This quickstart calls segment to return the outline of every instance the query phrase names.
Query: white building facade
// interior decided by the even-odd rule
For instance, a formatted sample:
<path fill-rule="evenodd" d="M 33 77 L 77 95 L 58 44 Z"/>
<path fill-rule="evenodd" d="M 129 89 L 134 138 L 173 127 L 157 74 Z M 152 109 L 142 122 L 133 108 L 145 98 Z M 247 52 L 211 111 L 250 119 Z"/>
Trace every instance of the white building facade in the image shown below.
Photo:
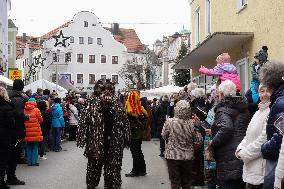
<path fill-rule="evenodd" d="M 8 59 L 8 12 L 11 8 L 11 1 L 9 0 L 0 0 L 0 74 L 3 75 L 7 71 Z M 5 74 L 6 76 L 8 75 L 6 74 Z"/>
<path fill-rule="evenodd" d="M 124 81 L 118 75 L 119 70 L 126 60 L 127 54 L 127 49 L 121 42 L 116 41 L 112 33 L 101 25 L 97 17 L 94 13 L 83 11 L 76 14 L 71 21 L 58 31 L 55 35 L 58 35 L 61 30 L 65 37 L 71 37 L 66 42 L 67 47 L 54 47 L 56 40 L 52 37 L 43 42 L 43 48 L 44 50 L 43 57 L 47 57 L 43 71 L 43 78 L 50 81 L 55 82 L 59 80 L 63 76 L 78 89 L 82 91 L 93 92 L 94 82 L 100 79 L 110 79 L 116 83 L 116 90 L 125 88 Z M 56 72 L 58 76 L 56 79 Z"/>

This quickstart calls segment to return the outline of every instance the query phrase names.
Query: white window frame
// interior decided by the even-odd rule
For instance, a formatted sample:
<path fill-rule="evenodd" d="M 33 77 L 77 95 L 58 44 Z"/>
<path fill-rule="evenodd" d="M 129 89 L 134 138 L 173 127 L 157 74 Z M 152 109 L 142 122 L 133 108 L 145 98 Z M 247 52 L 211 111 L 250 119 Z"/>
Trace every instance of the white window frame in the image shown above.
<path fill-rule="evenodd" d="M 96 74 L 94 73 L 89 73 L 88 76 L 89 76 L 88 81 L 89 85 L 92 85 L 96 83 L 90 83 L 90 75 L 94 75 L 95 77 L 95 82 L 96 80 Z"/>
<path fill-rule="evenodd" d="M 100 79 L 102 79 L 102 75 L 105 75 L 107 80 L 107 74 L 105 73 L 101 73 L 100 75 Z"/>
<path fill-rule="evenodd" d="M 195 10 L 195 42 L 196 46 L 200 44 L 200 19 L 201 21 L 200 16 L 201 18 L 200 13 L 200 7 L 196 7 L 198 8 Z M 198 19 L 197 17 L 198 14 Z"/>
<path fill-rule="evenodd" d="M 119 58 L 116 54 L 115 56 L 112 56 L 112 64 L 116 65 L 119 64 Z M 113 60 L 116 56 L 117 60 L 116 62 L 118 63 L 113 63 Z"/>
<path fill-rule="evenodd" d="M 239 13 L 244 9 L 246 8 L 248 4 L 248 0 L 237 0 L 237 13 Z"/>
<path fill-rule="evenodd" d="M 101 54 L 100 57 L 100 64 L 107 64 L 107 55 L 103 54 Z M 102 63 L 102 56 L 105 56 L 105 61 L 106 59 L 105 63 Z"/>
<path fill-rule="evenodd" d="M 79 37 L 79 44 L 84 44 L 84 37 Z M 80 39 L 83 39 L 81 43 Z"/>
<path fill-rule="evenodd" d="M 79 84 L 84 84 L 84 73 L 76 73 L 76 83 Z M 78 74 L 82 74 L 83 77 L 82 78 L 83 82 L 82 80 L 82 83 L 78 83 Z"/>
<path fill-rule="evenodd" d="M 237 61 L 236 62 L 237 71 L 240 78 L 240 66 L 245 65 L 245 89 L 243 89 L 241 90 L 245 93 L 249 88 L 249 69 L 250 71 L 249 66 L 249 58 L 247 57 L 242 59 L 241 59 Z"/>
<path fill-rule="evenodd" d="M 211 11 L 211 0 L 205 0 L 205 8 L 206 12 L 205 17 L 205 31 L 206 37 L 209 36 L 210 36 L 211 32 L 211 14 L 212 16 Z"/>
<path fill-rule="evenodd" d="M 97 45 L 102 45 L 102 38 L 98 37 L 97 40 Z"/>
<path fill-rule="evenodd" d="M 92 37 L 88 37 L 88 44 L 93 44 L 93 38 Z"/>
<path fill-rule="evenodd" d="M 114 84 L 119 84 L 119 75 L 115 73 L 116 74 L 111 74 L 111 78 L 111 82 L 113 82 L 113 77 L 112 79 L 113 76 L 117 76 L 117 83 Z"/>

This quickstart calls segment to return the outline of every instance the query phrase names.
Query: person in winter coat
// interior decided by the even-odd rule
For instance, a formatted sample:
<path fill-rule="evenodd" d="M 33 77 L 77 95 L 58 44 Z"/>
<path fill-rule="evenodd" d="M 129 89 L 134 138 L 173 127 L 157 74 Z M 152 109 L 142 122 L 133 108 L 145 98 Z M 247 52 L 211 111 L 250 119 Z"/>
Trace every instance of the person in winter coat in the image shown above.
<path fill-rule="evenodd" d="M 174 117 L 167 120 L 164 125 L 162 132 L 162 136 L 166 142 L 167 140 L 165 151 L 165 158 L 167 161 L 169 176 L 171 183 L 171 189 L 191 189 L 191 172 L 193 163 L 194 155 L 194 148 L 202 146 L 202 138 L 200 134 L 195 130 L 193 121 L 191 118 L 191 111 L 190 104 L 186 100 L 182 100 L 176 103 L 174 110 Z"/>
<path fill-rule="evenodd" d="M 270 100 L 271 100 L 270 109 L 270 113 L 269 113 L 266 127 L 267 141 L 262 145 L 261 150 L 263 158 L 266 159 L 266 168 L 264 182 L 264 189 L 269 189 L 273 188 L 274 184 L 274 179 L 278 188 L 280 184 L 279 180 L 275 180 L 275 170 L 277 163 L 282 140 L 282 136 L 274 126 L 275 121 L 281 116 L 284 116 L 284 82 L 283 78 L 284 74 L 284 64 L 280 63 L 273 62 L 269 62 L 262 67 L 260 71 L 260 80 L 262 84 L 266 86 L 271 93 L 272 94 Z"/>
<path fill-rule="evenodd" d="M 217 64 L 213 69 L 209 69 L 202 66 L 201 67 L 199 70 L 200 73 L 203 74 L 210 76 L 219 76 L 219 80 L 218 83 L 221 83 L 226 80 L 230 80 L 236 85 L 237 91 L 238 92 L 240 92 L 241 88 L 241 86 L 240 79 L 239 79 L 236 67 L 232 64 L 230 63 L 231 59 L 229 54 L 227 53 L 223 53 L 219 55 L 216 60 Z"/>
<path fill-rule="evenodd" d="M 43 141 L 43 138 L 41 129 L 40 125 L 43 121 L 40 110 L 37 108 L 36 99 L 34 98 L 30 98 L 28 102 L 26 102 L 25 107 L 25 111 L 24 109 L 25 114 L 29 115 L 30 119 L 29 121 L 25 121 L 26 132 L 26 136 L 24 139 L 25 142 L 27 142 L 27 162 L 29 166 L 38 166 L 38 144 Z"/>
<path fill-rule="evenodd" d="M 156 110 L 155 115 L 157 119 L 158 133 L 160 140 L 160 157 L 164 157 L 165 146 L 165 142 L 161 135 L 162 129 L 167 117 L 167 110 L 169 106 L 170 102 L 169 101 L 169 97 L 166 95 L 162 97 L 162 99 L 161 104 L 159 104 Z"/>
<path fill-rule="evenodd" d="M 152 112 L 152 110 L 149 103 L 147 99 L 147 97 L 143 97 L 142 99 L 141 97 L 141 104 L 146 111 L 148 116 L 146 120 L 145 127 L 143 135 L 143 140 L 146 141 L 150 141 L 151 139 L 151 135 L 152 121 L 153 117 Z"/>
<path fill-rule="evenodd" d="M 11 91 L 7 91 L 12 104 L 14 108 L 15 118 L 16 116 L 15 123 L 15 132 L 13 133 L 12 142 L 12 147 L 10 157 L 8 163 L 8 167 L 6 172 L 7 176 L 7 181 L 6 181 L 8 185 L 25 185 L 25 182 L 20 180 L 16 177 L 16 168 L 21 156 L 22 151 L 23 147 L 23 140 L 25 136 L 25 126 L 24 122 L 30 119 L 28 115 L 27 117 L 24 113 L 24 109 L 26 100 L 22 93 L 23 93 L 24 86 L 24 82 L 20 79 L 16 79 L 13 83 L 13 87 Z"/>
<path fill-rule="evenodd" d="M 75 105 L 74 106 L 74 101 L 72 100 L 71 99 L 70 103 L 69 103 L 67 108 L 68 112 L 68 116 L 69 130 L 69 141 L 76 141 L 76 137 L 78 121 L 79 121 L 78 111 Z"/>
<path fill-rule="evenodd" d="M 61 145 L 60 147 L 61 141 L 61 136 L 62 128 L 66 127 L 65 126 L 64 116 L 63 114 L 63 110 L 61 106 L 61 99 L 59 98 L 55 98 L 54 101 L 55 104 L 52 107 L 52 121 L 51 125 L 52 133 L 52 139 L 53 151 L 57 152 L 61 151 Z"/>
<path fill-rule="evenodd" d="M 9 97 L 5 88 L 1 87 L 0 88 L 0 139 L 0 188 L 3 189 L 10 189 L 4 180 L 10 153 L 11 153 L 12 143 L 12 133 L 14 132 L 15 128 L 15 117 L 13 107 L 10 101 Z"/>
<path fill-rule="evenodd" d="M 237 147 L 244 137 L 250 120 L 247 108 L 247 104 L 245 99 L 240 96 L 236 96 L 236 87 L 234 83 L 229 80 L 225 80 L 218 88 L 218 94 L 219 102 L 215 109 L 215 119 L 211 129 L 212 136 L 213 136 L 212 140 L 208 146 L 213 148 L 217 167 L 217 177 L 220 182 L 221 189 L 241 189 L 245 188 L 245 184 L 242 180 L 242 169 L 243 165 L 242 161 L 235 157 L 235 151 Z"/>
<path fill-rule="evenodd" d="M 43 140 L 39 145 L 39 152 L 40 158 L 41 160 L 45 160 L 47 159 L 44 155 L 46 151 L 48 139 L 51 127 L 51 122 L 52 120 L 51 115 L 48 111 L 48 107 L 46 101 L 42 100 L 37 102 L 37 106 L 40 111 L 43 118 L 43 122 L 41 124 L 41 128 L 43 136 Z"/>
<path fill-rule="evenodd" d="M 261 155 L 261 145 L 265 142 L 267 137 L 266 134 L 266 125 L 267 117 L 270 111 L 269 104 L 270 106 L 270 98 L 271 94 L 270 93 L 265 86 L 261 85 L 260 84 L 259 89 L 260 99 L 261 101 L 258 106 L 259 106 L 259 110 L 255 113 L 250 122 L 244 138 L 237 148 L 236 153 L 237 158 L 242 160 L 244 162 L 243 171 L 243 181 L 248 183 L 248 189 L 262 189 L 264 181 L 265 167 L 266 162 Z"/>

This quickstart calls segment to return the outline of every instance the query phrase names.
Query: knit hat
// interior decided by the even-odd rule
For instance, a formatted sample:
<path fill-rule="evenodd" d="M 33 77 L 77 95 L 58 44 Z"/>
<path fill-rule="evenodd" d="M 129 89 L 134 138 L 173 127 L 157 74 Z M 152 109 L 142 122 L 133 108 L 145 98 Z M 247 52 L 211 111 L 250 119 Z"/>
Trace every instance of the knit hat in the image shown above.
<path fill-rule="evenodd" d="M 232 62 L 231 61 L 230 55 L 227 53 L 223 53 L 221 54 L 216 58 L 216 62 L 219 64 L 228 63 Z"/>
<path fill-rule="evenodd" d="M 61 101 L 61 98 L 55 98 L 54 101 L 55 103 L 59 103 L 60 105 Z"/>
<path fill-rule="evenodd" d="M 36 99 L 34 98 L 29 98 L 29 100 L 27 101 L 32 102 L 36 102 Z"/>
<path fill-rule="evenodd" d="M 164 95 L 162 98 L 162 101 L 166 101 L 169 102 L 169 98 L 168 95 Z"/>
<path fill-rule="evenodd" d="M 256 53 L 254 57 L 255 58 L 259 60 L 261 64 L 263 64 L 267 62 L 268 56 L 268 51 L 267 53 L 268 49 L 268 48 L 267 46 L 263 46 L 261 50 L 258 50 L 260 51 Z"/>
<path fill-rule="evenodd" d="M 22 80 L 18 79 L 16 79 L 15 81 L 14 79 L 13 86 L 13 90 L 20 91 L 22 91 L 24 88 L 24 82 Z"/>

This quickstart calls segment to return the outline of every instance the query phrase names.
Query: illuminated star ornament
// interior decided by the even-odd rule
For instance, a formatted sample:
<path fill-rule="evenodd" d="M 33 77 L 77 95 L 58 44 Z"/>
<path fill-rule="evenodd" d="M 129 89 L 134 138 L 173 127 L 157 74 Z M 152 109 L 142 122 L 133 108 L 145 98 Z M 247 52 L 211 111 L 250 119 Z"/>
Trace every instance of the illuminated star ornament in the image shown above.
<path fill-rule="evenodd" d="M 56 47 L 59 45 L 61 45 L 61 46 L 66 48 L 66 41 L 71 37 L 65 37 L 63 34 L 62 30 L 61 30 L 58 36 L 52 36 L 56 41 L 55 45 L 53 46 Z"/>

